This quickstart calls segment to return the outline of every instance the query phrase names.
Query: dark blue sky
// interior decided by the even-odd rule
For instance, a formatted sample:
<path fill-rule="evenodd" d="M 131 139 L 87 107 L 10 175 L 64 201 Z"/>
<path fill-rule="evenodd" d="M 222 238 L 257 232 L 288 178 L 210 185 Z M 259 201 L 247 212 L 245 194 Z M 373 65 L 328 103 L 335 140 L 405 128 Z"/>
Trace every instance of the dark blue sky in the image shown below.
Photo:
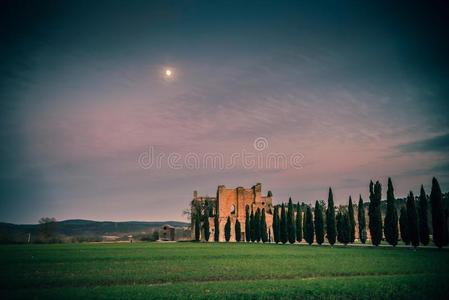
<path fill-rule="evenodd" d="M 411 189 L 416 192 L 423 183 L 428 190 L 432 176 L 437 176 L 444 190 L 449 189 L 449 54 L 448 6 L 444 2 L 378 1 L 371 3 L 359 1 L 103 1 L 2 1 L 0 22 L 0 221 L 34 223 L 42 216 L 119 220 L 180 220 L 194 189 L 213 195 L 218 184 L 250 186 L 259 181 L 274 193 L 276 202 L 286 201 L 290 195 L 296 201 L 312 202 L 326 197 L 328 185 L 334 187 L 337 204 L 346 202 L 349 196 L 367 196 L 369 179 L 385 181 L 391 175 L 398 196 L 403 196 Z M 137 162 L 139 155 L 151 146 L 159 153 L 221 153 L 226 157 L 252 148 L 253 140 L 263 136 L 269 143 L 269 151 L 286 154 L 300 152 L 304 157 L 301 168 L 246 168 L 241 166 L 228 169 L 207 168 L 174 170 L 170 168 L 144 169 Z M 167 68 L 173 71 L 171 79 L 163 76 Z"/>

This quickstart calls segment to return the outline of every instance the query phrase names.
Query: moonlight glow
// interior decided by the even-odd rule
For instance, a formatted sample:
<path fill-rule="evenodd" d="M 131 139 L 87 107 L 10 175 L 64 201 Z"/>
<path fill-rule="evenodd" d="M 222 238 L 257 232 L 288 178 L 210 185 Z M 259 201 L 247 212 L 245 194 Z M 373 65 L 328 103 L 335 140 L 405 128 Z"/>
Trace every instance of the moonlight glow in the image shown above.
<path fill-rule="evenodd" d="M 172 75 L 172 71 L 170 69 L 166 69 L 165 71 L 165 75 L 168 77 L 171 77 Z"/>

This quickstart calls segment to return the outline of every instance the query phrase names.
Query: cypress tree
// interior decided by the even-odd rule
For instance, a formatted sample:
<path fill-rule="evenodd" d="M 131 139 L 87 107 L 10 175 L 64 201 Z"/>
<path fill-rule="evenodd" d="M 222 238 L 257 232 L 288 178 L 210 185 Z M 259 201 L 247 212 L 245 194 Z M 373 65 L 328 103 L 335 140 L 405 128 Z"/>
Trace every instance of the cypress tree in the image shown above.
<path fill-rule="evenodd" d="M 225 238 L 226 242 L 229 242 L 231 234 L 231 223 L 230 218 L 228 215 L 227 221 L 225 225 L 225 229 L 224 227 L 225 233 Z"/>
<path fill-rule="evenodd" d="M 329 240 L 330 245 L 334 245 L 336 240 L 336 236 L 335 211 L 332 189 L 330 188 L 329 187 L 328 204 L 328 205 L 326 213 L 326 220 L 327 236 L 328 242 Z"/>
<path fill-rule="evenodd" d="M 293 204 L 291 198 L 289 198 L 288 208 L 287 217 L 287 226 L 288 240 L 291 244 L 295 243 L 296 237 L 295 222 L 294 215 L 294 211 Z"/>
<path fill-rule="evenodd" d="M 321 206 L 318 201 L 316 201 L 315 206 L 315 212 L 314 210 L 315 216 L 315 224 L 314 222 L 315 227 L 316 241 L 320 246 L 324 241 L 324 232 L 323 215 L 322 211 Z"/>
<path fill-rule="evenodd" d="M 408 222 L 407 211 L 406 207 L 402 207 L 400 211 L 400 216 L 399 220 L 400 226 L 400 232 L 401 238 L 405 245 L 409 245 L 410 243 L 409 233 L 408 226 Z"/>
<path fill-rule="evenodd" d="M 429 238 L 428 217 L 428 209 L 427 198 L 422 184 L 421 187 L 419 199 L 419 232 L 420 240 L 423 245 L 428 245 L 429 243 Z"/>
<path fill-rule="evenodd" d="M 344 209 L 340 209 L 340 210 L 337 215 L 337 241 L 345 245 L 347 245 L 350 241 L 350 223 L 348 211 Z"/>
<path fill-rule="evenodd" d="M 235 238 L 237 242 L 240 242 L 241 240 L 241 226 L 239 221 L 237 218 L 235 225 Z"/>
<path fill-rule="evenodd" d="M 341 208 L 337 214 L 336 220 L 337 226 L 337 241 L 343 244 L 346 245 L 350 242 L 350 222 L 348 212 L 342 209 Z"/>
<path fill-rule="evenodd" d="M 398 232 L 398 219 L 396 207 L 395 205 L 394 190 L 392 183 L 391 178 L 388 178 L 387 197 L 387 208 L 384 225 L 384 230 L 385 238 L 390 245 L 397 246 L 399 233 Z"/>
<path fill-rule="evenodd" d="M 209 216 L 208 212 L 206 209 L 205 215 L 204 226 L 204 231 L 205 239 L 208 243 L 210 235 Z"/>
<path fill-rule="evenodd" d="M 373 232 L 374 227 L 374 223 L 375 223 L 373 219 L 374 213 L 375 203 L 374 188 L 374 184 L 372 180 L 370 181 L 369 190 L 369 200 L 370 200 L 368 209 L 369 223 L 368 227 L 369 227 L 371 238 L 372 241 L 373 239 L 373 234 L 376 234 Z"/>
<path fill-rule="evenodd" d="M 362 244 L 365 244 L 367 238 L 366 229 L 365 211 L 362 196 L 361 198 L 361 194 L 359 197 L 358 212 L 358 218 L 359 234 L 359 238 Z"/>
<path fill-rule="evenodd" d="M 376 246 L 380 244 L 382 237 L 382 223 L 380 203 L 381 201 L 381 185 L 377 180 L 375 184 L 371 181 L 370 184 L 370 193 L 369 216 L 369 226 L 371 237 L 372 244 Z"/>
<path fill-rule="evenodd" d="M 285 206 L 286 205 L 282 204 L 281 207 L 280 227 L 280 241 L 284 244 L 286 243 L 288 239 L 287 224 L 287 219 L 286 215 Z"/>
<path fill-rule="evenodd" d="M 255 240 L 255 218 L 254 214 L 253 209 L 251 209 L 250 220 L 250 236 L 251 242 L 254 242 Z"/>
<path fill-rule="evenodd" d="M 443 242 L 443 246 L 447 246 L 449 243 L 449 230 L 448 226 L 449 210 L 446 208 L 444 211 L 444 225 L 443 238 L 444 236 Z"/>
<path fill-rule="evenodd" d="M 304 237 L 307 243 L 310 245 L 313 243 L 314 239 L 314 228 L 312 212 L 311 208 L 308 205 L 307 207 L 306 212 L 304 220 Z"/>
<path fill-rule="evenodd" d="M 336 220 L 337 237 L 337 241 L 340 243 L 342 243 L 342 238 L 343 234 L 342 232 L 343 228 L 342 221 L 342 213 L 340 208 L 338 212 L 337 211 Z"/>
<path fill-rule="evenodd" d="M 432 188 L 430 198 L 432 217 L 433 241 L 436 246 L 440 248 L 445 244 L 445 236 L 444 238 L 445 233 L 444 226 L 445 226 L 444 213 L 442 202 L 442 195 L 440 187 L 438 182 L 435 176 L 432 180 Z"/>
<path fill-rule="evenodd" d="M 257 208 L 254 219 L 255 229 L 255 241 L 260 242 L 261 236 L 261 219 L 260 210 L 261 209 Z"/>
<path fill-rule="evenodd" d="M 273 222 L 273 229 L 274 241 L 276 244 L 279 243 L 280 239 L 280 225 L 278 208 L 276 205 L 274 209 Z"/>
<path fill-rule="evenodd" d="M 214 241 L 217 242 L 219 241 L 219 220 L 218 211 L 216 211 L 214 218 Z"/>
<path fill-rule="evenodd" d="M 250 242 L 251 238 L 251 234 L 250 219 L 249 207 L 250 206 L 246 205 L 245 210 L 245 238 L 246 242 Z"/>
<path fill-rule="evenodd" d="M 419 236 L 418 229 L 417 214 L 415 204 L 415 200 L 412 192 L 411 190 L 407 198 L 407 204 L 406 202 L 407 209 L 408 231 L 411 244 L 415 247 L 419 246 Z"/>
<path fill-rule="evenodd" d="M 307 206 L 306 205 L 306 209 L 304 213 L 303 220 L 303 225 L 302 227 L 303 231 L 303 235 L 304 239 L 305 239 L 307 232 L 306 223 L 307 219 L 306 221 Z"/>
<path fill-rule="evenodd" d="M 350 242 L 350 230 L 351 232 L 350 225 L 351 227 L 350 222 L 349 216 L 347 212 L 343 212 L 341 216 L 341 237 L 340 239 L 343 244 L 346 245 Z"/>
<path fill-rule="evenodd" d="M 299 201 L 297 205 L 296 220 L 296 240 L 299 242 L 303 241 L 302 240 L 302 213 L 301 208 L 299 203 Z"/>
<path fill-rule="evenodd" d="M 354 243 L 355 239 L 355 225 L 354 210 L 351 196 L 349 197 L 348 212 L 349 221 L 350 237 L 349 242 L 352 243 Z"/>
<path fill-rule="evenodd" d="M 266 217 L 265 208 L 262 209 L 261 220 L 261 239 L 263 243 L 267 242 L 268 240 L 267 228 Z"/>

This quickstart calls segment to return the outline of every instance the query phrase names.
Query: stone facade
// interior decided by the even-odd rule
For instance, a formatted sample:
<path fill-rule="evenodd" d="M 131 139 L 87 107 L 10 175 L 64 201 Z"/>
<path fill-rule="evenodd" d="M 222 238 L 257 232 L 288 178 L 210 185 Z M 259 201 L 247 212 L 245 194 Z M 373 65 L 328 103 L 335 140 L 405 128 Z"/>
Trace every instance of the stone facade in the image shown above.
<path fill-rule="evenodd" d="M 242 237 L 243 241 L 245 238 L 245 222 L 246 220 L 245 209 L 247 205 L 251 213 L 252 209 L 255 213 L 258 208 L 261 210 L 265 208 L 267 228 L 272 235 L 273 208 L 272 201 L 272 195 L 269 191 L 267 195 L 262 195 L 261 184 L 259 183 L 250 188 L 239 187 L 235 188 L 227 188 L 223 185 L 218 186 L 216 197 L 198 196 L 197 191 L 194 191 L 192 205 L 192 215 L 197 204 L 202 204 L 207 203 L 213 207 L 213 215 L 217 212 L 218 207 L 219 225 L 219 240 L 224 242 L 224 228 L 229 215 L 231 222 L 231 241 L 235 241 L 235 223 L 238 218 L 241 225 Z M 209 219 L 210 231 L 211 235 L 209 240 L 213 241 L 215 229 L 214 226 L 214 217 L 210 215 Z M 195 231 L 194 222 L 192 222 L 192 239 Z M 204 235 L 202 233 L 202 240 Z"/>

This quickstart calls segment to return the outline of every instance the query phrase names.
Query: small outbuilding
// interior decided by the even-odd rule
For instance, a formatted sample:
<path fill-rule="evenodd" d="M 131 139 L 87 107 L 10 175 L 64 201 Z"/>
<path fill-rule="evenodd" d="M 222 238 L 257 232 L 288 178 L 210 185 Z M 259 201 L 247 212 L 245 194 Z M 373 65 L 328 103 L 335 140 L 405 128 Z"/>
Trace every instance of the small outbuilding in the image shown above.
<path fill-rule="evenodd" d="M 175 227 L 174 227 L 167 224 L 161 227 L 159 231 L 159 239 L 162 241 L 174 241 L 175 239 Z"/>

